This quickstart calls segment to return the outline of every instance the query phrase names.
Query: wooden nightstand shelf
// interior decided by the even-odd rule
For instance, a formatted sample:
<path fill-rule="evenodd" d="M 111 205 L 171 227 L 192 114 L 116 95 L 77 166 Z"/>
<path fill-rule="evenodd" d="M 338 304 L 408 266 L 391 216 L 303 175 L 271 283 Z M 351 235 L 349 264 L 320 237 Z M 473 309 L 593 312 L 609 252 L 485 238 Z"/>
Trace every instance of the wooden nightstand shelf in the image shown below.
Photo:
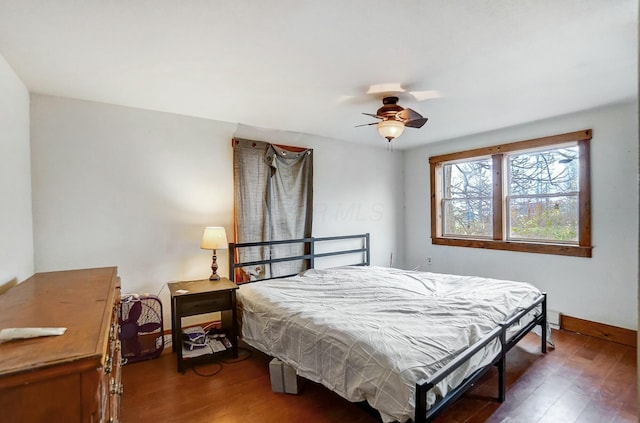
<path fill-rule="evenodd" d="M 237 331 L 236 292 L 238 286 L 224 277 L 218 281 L 202 280 L 168 283 L 171 297 L 172 335 L 172 350 L 177 353 L 177 371 L 184 373 L 186 364 L 211 360 L 230 351 L 234 358 L 237 358 Z M 208 313 L 221 311 L 222 319 L 222 327 L 232 345 L 228 350 L 187 359 L 183 358 L 182 323 L 182 317 Z"/>

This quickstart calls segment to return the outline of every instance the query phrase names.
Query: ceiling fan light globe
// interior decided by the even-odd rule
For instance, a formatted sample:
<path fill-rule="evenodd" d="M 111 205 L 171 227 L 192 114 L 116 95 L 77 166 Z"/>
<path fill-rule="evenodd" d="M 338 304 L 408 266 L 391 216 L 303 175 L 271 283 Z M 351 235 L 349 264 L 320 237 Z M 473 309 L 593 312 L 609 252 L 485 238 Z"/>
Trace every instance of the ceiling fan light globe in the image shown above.
<path fill-rule="evenodd" d="M 396 120 L 383 120 L 377 124 L 377 129 L 380 135 L 385 138 L 389 141 L 400 136 L 403 132 L 405 127 L 403 122 Z"/>

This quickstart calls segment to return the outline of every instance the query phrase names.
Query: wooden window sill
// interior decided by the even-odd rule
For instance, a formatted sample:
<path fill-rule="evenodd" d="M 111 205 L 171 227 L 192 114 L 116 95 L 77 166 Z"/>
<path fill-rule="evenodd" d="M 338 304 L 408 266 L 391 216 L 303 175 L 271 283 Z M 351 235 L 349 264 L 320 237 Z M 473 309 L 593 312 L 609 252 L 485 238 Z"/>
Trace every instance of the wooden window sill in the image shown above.
<path fill-rule="evenodd" d="M 535 253 L 592 258 L 592 247 L 558 244 L 531 243 L 510 241 L 458 238 L 432 237 L 432 244 L 474 248 L 479 248 L 501 250 Z"/>

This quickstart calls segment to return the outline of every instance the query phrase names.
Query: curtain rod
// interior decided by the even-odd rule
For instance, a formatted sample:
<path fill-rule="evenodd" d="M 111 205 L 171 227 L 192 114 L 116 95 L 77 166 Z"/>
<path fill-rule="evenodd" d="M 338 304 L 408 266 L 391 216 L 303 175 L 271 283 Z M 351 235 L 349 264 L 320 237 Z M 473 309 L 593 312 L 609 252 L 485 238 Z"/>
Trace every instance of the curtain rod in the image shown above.
<path fill-rule="evenodd" d="M 231 141 L 232 147 L 236 147 L 234 146 L 239 143 L 240 139 L 249 142 L 255 142 L 253 143 L 259 142 L 267 144 L 270 144 L 282 149 L 292 152 L 302 152 L 308 150 L 308 148 L 298 147 L 294 146 L 290 146 L 281 144 L 271 143 L 263 141 L 257 141 L 233 137 Z M 253 147 L 257 146 L 254 143 Z"/>

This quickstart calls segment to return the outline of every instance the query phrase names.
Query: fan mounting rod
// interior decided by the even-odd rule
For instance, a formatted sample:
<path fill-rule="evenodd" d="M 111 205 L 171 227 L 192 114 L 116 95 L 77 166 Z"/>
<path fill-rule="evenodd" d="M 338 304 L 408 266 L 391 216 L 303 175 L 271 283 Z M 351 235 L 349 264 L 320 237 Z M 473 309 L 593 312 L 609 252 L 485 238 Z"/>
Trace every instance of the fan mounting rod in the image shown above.
<path fill-rule="evenodd" d="M 376 114 L 381 117 L 385 120 L 392 119 L 396 120 L 396 116 L 398 112 L 399 112 L 405 109 L 397 104 L 399 98 L 395 96 L 391 96 L 387 97 L 384 97 L 382 101 L 384 105 L 377 110 Z"/>

